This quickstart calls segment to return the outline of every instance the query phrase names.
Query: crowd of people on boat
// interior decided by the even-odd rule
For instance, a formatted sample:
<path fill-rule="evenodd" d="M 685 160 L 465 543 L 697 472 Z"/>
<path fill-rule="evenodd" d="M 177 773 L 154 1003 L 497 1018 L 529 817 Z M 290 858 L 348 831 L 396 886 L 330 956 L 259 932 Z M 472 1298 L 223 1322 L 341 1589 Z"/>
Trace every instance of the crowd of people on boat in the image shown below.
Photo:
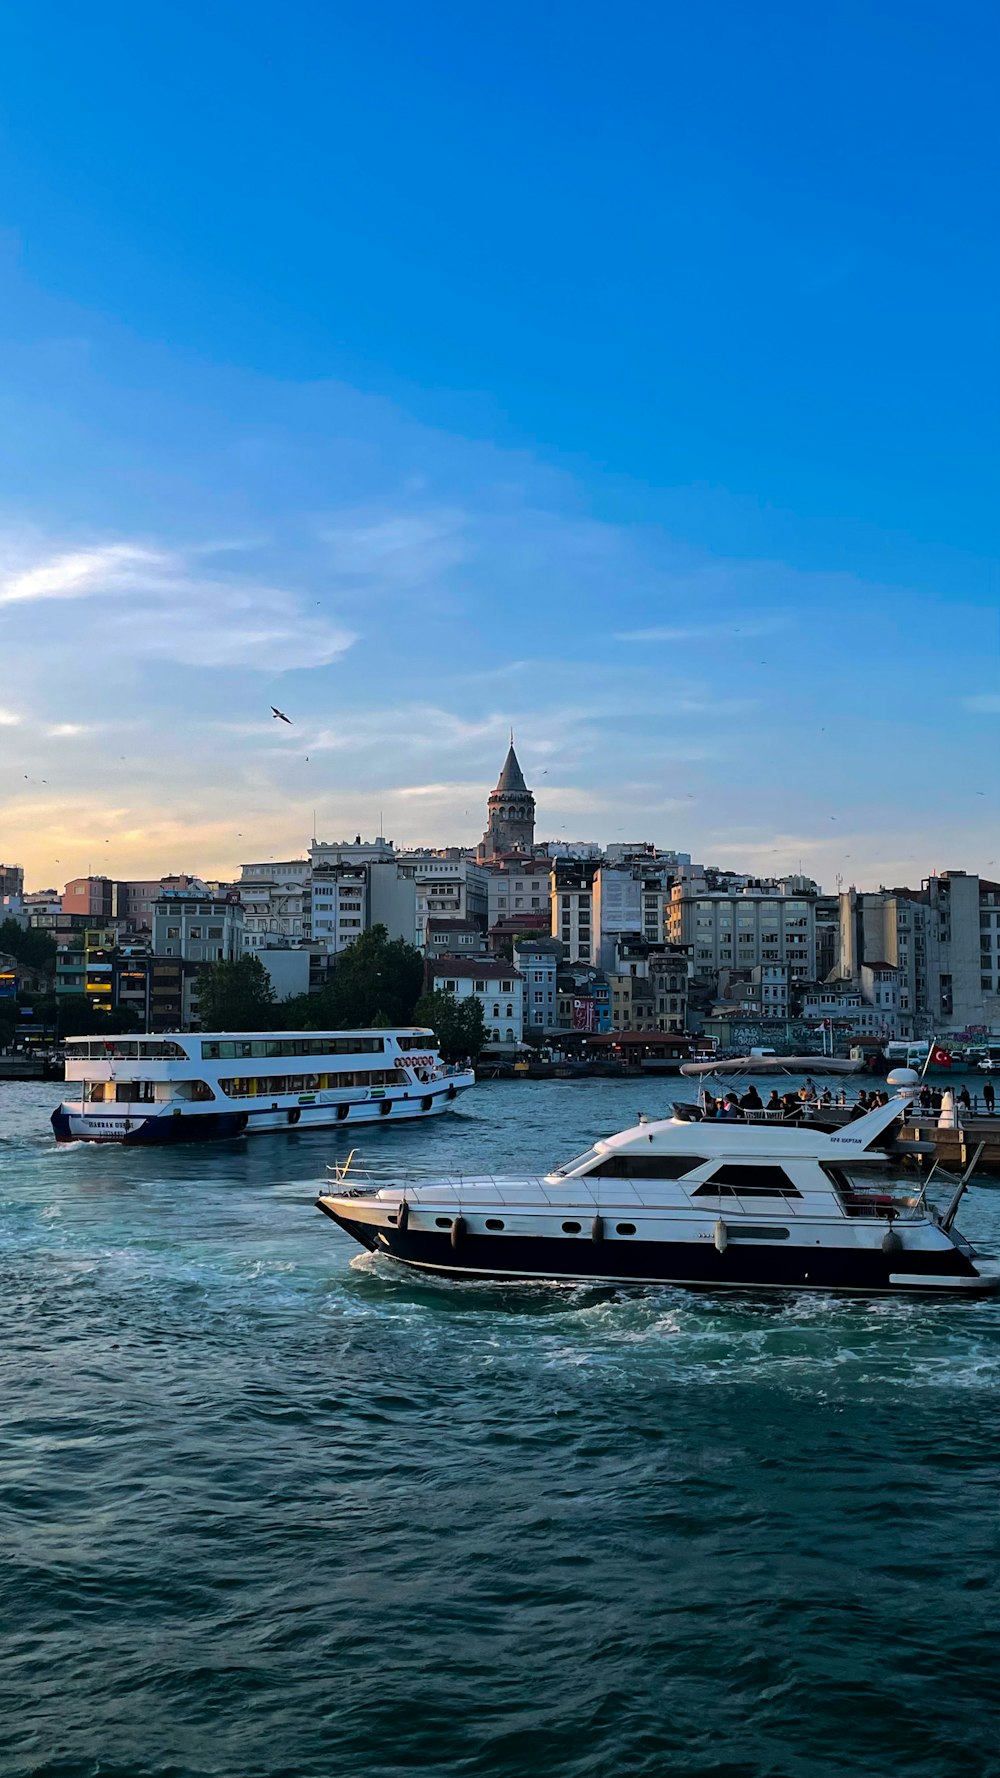
<path fill-rule="evenodd" d="M 748 1114 L 767 1113 L 785 1120 L 811 1118 L 833 1108 L 849 1110 L 849 1121 L 853 1121 L 888 1103 L 891 1095 L 884 1089 L 861 1089 L 852 1105 L 842 1087 L 835 1096 L 828 1086 L 820 1090 L 808 1077 L 799 1089 L 782 1093 L 773 1088 L 766 1102 L 753 1084 L 740 1095 L 733 1089 L 718 1097 L 706 1091 L 703 1098 L 702 1117 L 709 1120 L 746 1121 Z M 934 1088 L 925 1083 L 916 1098 L 921 1112 L 937 1116 L 939 1122 L 956 1123 L 962 1114 L 972 1115 L 973 1103 L 968 1088 L 963 1084 L 958 1090 Z M 982 1094 L 986 1115 L 995 1115 L 995 1091 L 991 1081 L 986 1081 Z"/>

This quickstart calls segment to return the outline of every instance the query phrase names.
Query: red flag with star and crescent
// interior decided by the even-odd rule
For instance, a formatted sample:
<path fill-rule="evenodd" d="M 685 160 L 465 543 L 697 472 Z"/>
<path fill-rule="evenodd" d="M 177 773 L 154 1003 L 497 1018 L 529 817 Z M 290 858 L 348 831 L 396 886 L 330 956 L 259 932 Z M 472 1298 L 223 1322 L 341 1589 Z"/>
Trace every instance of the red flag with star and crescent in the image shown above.
<path fill-rule="evenodd" d="M 930 1060 L 932 1064 L 936 1066 L 950 1068 L 952 1064 L 952 1055 L 940 1045 L 936 1045 L 931 1052 Z"/>

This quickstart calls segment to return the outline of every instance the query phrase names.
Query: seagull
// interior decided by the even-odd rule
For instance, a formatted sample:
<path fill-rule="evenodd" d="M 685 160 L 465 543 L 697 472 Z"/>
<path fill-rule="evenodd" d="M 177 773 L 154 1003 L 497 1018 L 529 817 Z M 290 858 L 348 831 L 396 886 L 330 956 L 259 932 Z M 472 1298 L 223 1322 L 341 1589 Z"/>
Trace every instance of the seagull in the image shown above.
<path fill-rule="evenodd" d="M 287 724 L 291 725 L 291 719 L 274 705 L 270 706 L 274 719 L 281 720 Z"/>

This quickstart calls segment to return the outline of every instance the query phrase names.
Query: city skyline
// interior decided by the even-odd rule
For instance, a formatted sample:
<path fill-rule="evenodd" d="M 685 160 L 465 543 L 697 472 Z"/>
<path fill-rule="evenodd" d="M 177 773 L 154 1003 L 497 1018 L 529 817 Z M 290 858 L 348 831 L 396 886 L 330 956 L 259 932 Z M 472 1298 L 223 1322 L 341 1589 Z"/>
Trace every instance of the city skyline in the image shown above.
<path fill-rule="evenodd" d="M 652 840 L 720 865 L 877 887 L 956 867 L 996 874 L 1000 701 L 989 308 L 996 247 L 975 228 L 996 159 L 981 38 L 883 40 L 859 13 L 832 46 L 817 23 L 783 10 L 783 32 L 760 38 L 737 6 L 720 10 L 735 54 L 719 67 L 708 20 L 641 17 L 650 74 L 606 40 L 597 11 L 574 9 L 570 34 L 512 7 L 492 42 L 507 101 L 484 79 L 475 24 L 392 9 L 391 33 L 352 10 L 317 24 L 328 88 L 311 86 L 312 38 L 290 19 L 281 52 L 294 72 L 294 108 L 268 59 L 265 11 L 249 6 L 237 36 L 182 5 L 174 24 L 65 19 L 54 40 L 40 15 L 12 21 L 3 236 L 0 554 L 0 852 L 23 862 L 36 888 L 113 864 L 122 877 L 189 868 L 228 878 L 245 858 L 295 856 L 315 829 L 331 839 L 381 826 L 400 845 L 474 845 L 511 723 L 544 838 Z M 908 178 L 893 145 L 923 140 L 932 85 L 937 179 Z M 185 130 L 175 130 L 175 93 L 186 93 Z"/>

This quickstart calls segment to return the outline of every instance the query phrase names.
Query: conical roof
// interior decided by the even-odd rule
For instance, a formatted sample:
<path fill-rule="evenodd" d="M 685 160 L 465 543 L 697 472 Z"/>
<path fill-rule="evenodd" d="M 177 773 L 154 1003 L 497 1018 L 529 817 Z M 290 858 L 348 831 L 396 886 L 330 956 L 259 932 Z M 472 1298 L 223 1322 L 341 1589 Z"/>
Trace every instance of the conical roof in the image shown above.
<path fill-rule="evenodd" d="M 518 761 L 514 749 L 513 743 L 511 743 L 494 794 L 501 793 L 527 793 L 527 787 Z"/>

